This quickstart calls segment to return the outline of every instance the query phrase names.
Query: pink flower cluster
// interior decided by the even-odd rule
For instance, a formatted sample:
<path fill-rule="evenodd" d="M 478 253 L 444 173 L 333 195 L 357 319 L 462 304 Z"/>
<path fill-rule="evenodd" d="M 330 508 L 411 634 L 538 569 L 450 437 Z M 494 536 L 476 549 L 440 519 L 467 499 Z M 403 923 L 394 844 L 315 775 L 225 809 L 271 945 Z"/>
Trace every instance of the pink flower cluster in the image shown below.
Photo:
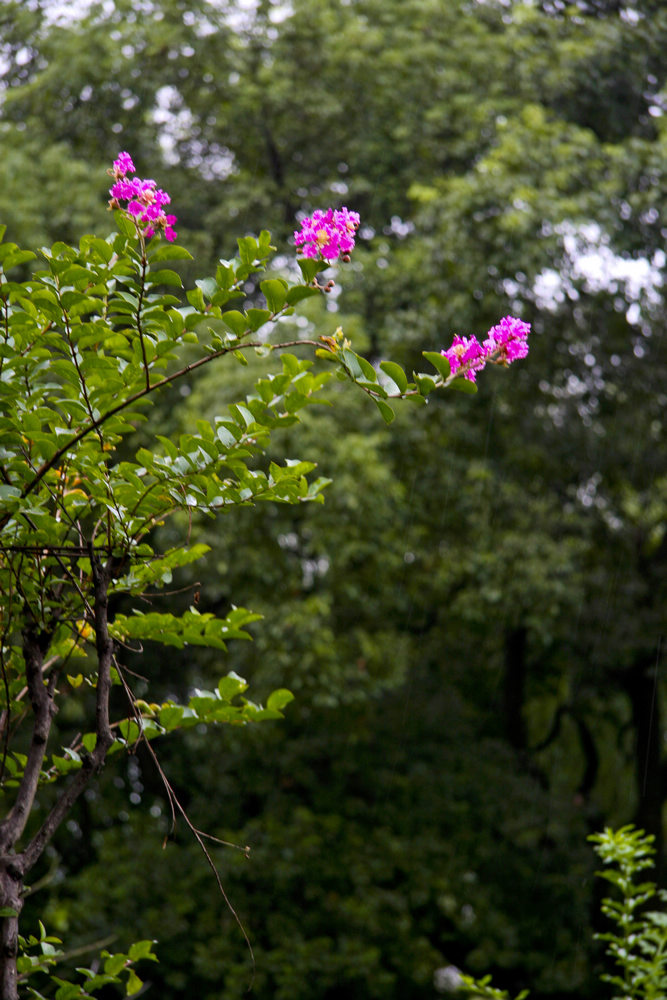
<path fill-rule="evenodd" d="M 476 378 L 476 373 L 484 367 L 487 362 L 507 365 L 518 359 L 526 357 L 528 353 L 527 339 L 530 332 L 530 324 L 511 316 L 506 316 L 495 326 L 490 329 L 485 340 L 480 344 L 475 336 L 463 337 L 456 335 L 450 348 L 440 352 L 449 360 L 452 374 L 463 368 L 464 378 L 474 382 Z"/>
<path fill-rule="evenodd" d="M 340 257 L 344 260 L 349 259 L 349 255 L 355 244 L 355 235 L 360 222 L 359 214 L 344 207 L 339 210 L 330 209 L 326 211 L 316 210 L 311 217 L 304 218 L 300 229 L 294 232 L 294 237 L 297 248 L 301 248 L 304 257 L 315 258 L 319 256 L 325 260 L 332 261 Z"/>
<path fill-rule="evenodd" d="M 134 219 L 146 239 L 152 237 L 156 231 L 162 231 L 167 241 L 175 241 L 177 233 L 173 228 L 177 216 L 165 213 L 165 206 L 171 202 L 169 194 L 156 186 L 155 181 L 149 179 L 143 180 L 137 177 L 130 179 L 126 174 L 136 172 L 131 156 L 126 152 L 121 152 L 113 164 L 113 168 L 109 173 L 114 177 L 114 183 L 109 192 L 111 196 L 109 204 L 111 209 L 122 208 L 121 202 L 128 202 L 124 210 Z"/>

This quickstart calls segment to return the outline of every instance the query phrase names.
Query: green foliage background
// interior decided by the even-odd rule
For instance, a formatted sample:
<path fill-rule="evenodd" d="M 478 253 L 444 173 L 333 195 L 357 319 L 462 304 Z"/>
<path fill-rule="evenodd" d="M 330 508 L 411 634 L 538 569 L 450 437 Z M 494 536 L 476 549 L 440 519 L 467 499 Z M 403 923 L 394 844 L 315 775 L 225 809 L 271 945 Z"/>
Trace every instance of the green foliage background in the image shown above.
<path fill-rule="evenodd" d="M 228 894 L 254 945 L 254 993 L 272 1000 L 433 997 L 435 970 L 452 964 L 541 997 L 593 997 L 596 953 L 589 944 L 593 860 L 584 838 L 602 825 L 633 820 L 657 836 L 659 879 L 662 873 L 663 758 L 661 656 L 665 619 L 667 466 L 664 314 L 667 13 L 660 2 L 482 3 L 442 0 L 294 0 L 290 5 L 168 0 L 90 4 L 82 15 L 34 0 L 0 8 L 2 71 L 0 214 L 11 240 L 27 245 L 104 230 L 105 168 L 121 148 L 171 192 L 182 241 L 205 271 L 233 252 L 234 236 L 268 227 L 285 250 L 297 211 L 345 203 L 363 215 L 360 248 L 328 306 L 314 303 L 301 332 L 330 333 L 341 323 L 355 350 L 417 367 L 420 352 L 448 346 L 453 332 L 482 332 L 510 310 L 533 322 L 531 354 L 508 373 L 485 372 L 476 399 L 451 394 L 384 426 L 375 408 L 351 397 L 331 415 L 324 406 L 281 440 L 334 480 L 323 506 L 238 511 L 230 521 L 193 525 L 193 536 L 213 546 L 204 576 L 175 578 L 184 609 L 198 588 L 202 612 L 238 604 L 263 614 L 251 644 L 229 649 L 228 662 L 261 696 L 278 686 L 296 693 L 286 721 L 239 733 L 187 733 L 161 745 L 162 764 L 198 827 L 252 850 L 215 849 Z M 181 827 L 162 849 L 170 824 L 159 779 L 141 752 L 126 765 L 108 768 L 57 841 L 29 907 L 78 946 L 115 935 L 118 948 L 140 936 L 158 938 L 153 994 L 230 1000 L 243 994 L 253 974 L 246 946 L 203 861 Z M 238 395 L 238 370 L 228 378 L 213 371 L 164 403 L 161 432 L 174 435 Z M 136 669 L 159 675 L 166 697 L 206 685 L 213 663 L 186 651 L 153 658 L 149 649 Z M 623 261 L 604 277 L 587 278 L 581 258 L 588 251 Z M 653 287 L 622 277 L 651 262 Z M 554 272 L 561 277 L 552 298 L 539 291 Z"/>

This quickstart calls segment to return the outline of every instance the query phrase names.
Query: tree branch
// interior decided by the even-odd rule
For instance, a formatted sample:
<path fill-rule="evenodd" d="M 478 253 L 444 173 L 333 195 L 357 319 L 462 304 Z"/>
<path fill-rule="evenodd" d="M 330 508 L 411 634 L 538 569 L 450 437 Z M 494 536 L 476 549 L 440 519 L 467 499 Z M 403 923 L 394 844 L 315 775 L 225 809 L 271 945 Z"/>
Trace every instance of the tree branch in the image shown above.
<path fill-rule="evenodd" d="M 15 858 L 11 857 L 0 862 L 0 905 L 16 915 L 7 915 L 0 919 L 0 995 L 3 1000 L 18 1000 L 17 971 L 19 916 L 23 903 L 21 892 L 23 885 L 23 875 L 14 863 Z"/>
<path fill-rule="evenodd" d="M 43 632 L 37 633 L 34 627 L 27 627 L 23 635 L 23 652 L 26 668 L 26 682 L 34 716 L 33 733 L 23 775 L 13 807 L 0 825 L 0 852 L 5 853 L 11 849 L 22 834 L 33 805 L 52 721 L 56 710 L 52 695 L 43 680 L 43 660 L 51 635 Z"/>
<path fill-rule="evenodd" d="M 107 752 L 113 741 L 109 718 L 109 703 L 111 688 L 111 670 L 114 648 L 108 629 L 108 589 L 113 569 L 113 559 L 103 566 L 91 542 L 89 549 L 92 573 L 94 602 L 94 615 L 98 664 L 98 676 L 96 690 L 96 745 L 91 753 L 83 757 L 82 768 L 60 796 L 40 828 L 21 855 L 22 868 L 25 873 L 35 864 L 58 827 L 90 780 L 103 767 Z"/>
<path fill-rule="evenodd" d="M 22 498 L 28 496 L 36 487 L 50 469 L 55 467 L 66 453 L 89 434 L 96 431 L 109 419 L 154 391 L 166 386 L 215 359 L 241 349 L 267 347 L 264 343 L 254 342 L 222 348 L 185 366 L 177 371 L 152 384 L 141 389 L 84 427 L 63 445 L 46 461 L 39 467 L 34 477 L 23 489 Z M 321 348 L 322 344 L 318 341 L 303 339 L 273 345 L 274 349 L 305 345 Z M 6 514 L 0 520 L 0 530 L 7 522 L 12 515 Z"/>

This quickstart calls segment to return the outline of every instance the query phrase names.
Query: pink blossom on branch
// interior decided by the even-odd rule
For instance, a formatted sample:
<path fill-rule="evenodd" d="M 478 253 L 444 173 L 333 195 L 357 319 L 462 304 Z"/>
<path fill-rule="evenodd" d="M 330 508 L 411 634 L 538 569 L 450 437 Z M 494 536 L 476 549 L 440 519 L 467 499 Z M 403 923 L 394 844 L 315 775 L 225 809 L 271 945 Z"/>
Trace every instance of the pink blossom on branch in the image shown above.
<path fill-rule="evenodd" d="M 127 174 L 136 170 L 128 152 L 121 152 L 113 164 L 113 168 L 109 172 L 113 177 L 115 182 L 109 190 L 110 198 L 109 205 L 111 209 L 120 208 L 132 217 L 141 233 L 146 238 L 152 237 L 156 231 L 162 231 L 168 241 L 174 241 L 177 234 L 173 227 L 176 221 L 176 216 L 165 213 L 165 207 L 171 200 L 167 192 L 158 188 L 153 179 L 128 178 Z M 121 202 L 128 202 L 124 207 Z"/>
<path fill-rule="evenodd" d="M 120 177 L 124 177 L 129 172 L 135 173 L 135 167 L 131 157 L 127 152 L 121 152 L 113 164 L 113 176 L 117 179 Z"/>
<path fill-rule="evenodd" d="M 451 348 L 440 351 L 449 361 L 452 375 L 459 371 L 468 380 L 475 382 L 477 372 L 485 367 L 486 363 L 492 363 L 508 365 L 514 361 L 527 356 L 528 352 L 527 339 L 531 329 L 529 324 L 515 317 L 506 316 L 498 324 L 491 328 L 481 345 L 475 336 L 467 337 L 455 336 Z"/>
<path fill-rule="evenodd" d="M 355 246 L 355 237 L 360 221 L 359 214 L 344 207 L 338 210 L 330 209 L 325 211 L 317 210 L 310 216 L 303 219 L 299 230 L 294 231 L 295 245 L 302 250 L 303 256 L 310 258 L 320 257 L 331 262 L 339 257 L 346 259 Z"/>
<path fill-rule="evenodd" d="M 512 316 L 506 316 L 495 326 L 490 329 L 483 345 L 489 358 L 493 355 L 498 355 L 493 359 L 498 363 L 509 364 L 515 360 L 526 357 L 528 353 L 528 346 L 527 339 L 531 329 L 530 324 Z"/>
<path fill-rule="evenodd" d="M 464 377 L 475 383 L 477 371 L 483 368 L 486 362 L 486 357 L 484 349 L 475 336 L 463 337 L 456 335 L 450 348 L 446 351 L 441 352 L 449 361 L 452 374 L 460 368 L 464 368 Z"/>

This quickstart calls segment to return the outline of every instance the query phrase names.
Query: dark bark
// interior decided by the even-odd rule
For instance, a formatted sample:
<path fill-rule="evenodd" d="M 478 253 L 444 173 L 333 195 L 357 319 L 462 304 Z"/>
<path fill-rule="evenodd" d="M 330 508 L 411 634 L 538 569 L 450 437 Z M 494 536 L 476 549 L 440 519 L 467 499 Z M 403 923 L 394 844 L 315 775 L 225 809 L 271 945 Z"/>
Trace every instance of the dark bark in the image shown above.
<path fill-rule="evenodd" d="M 36 633 L 31 629 L 26 629 L 23 638 L 23 651 L 26 674 L 26 683 L 34 718 L 32 738 L 23 775 L 13 807 L 0 825 L 0 853 L 4 854 L 11 850 L 22 834 L 34 802 L 55 708 L 51 689 L 44 684 L 43 671 L 44 655 L 51 637 L 45 633 Z"/>
<path fill-rule="evenodd" d="M 635 824 L 655 837 L 656 859 L 656 878 L 660 883 L 664 870 L 664 848 L 662 828 L 662 764 L 661 753 L 662 735 L 660 719 L 660 707 L 656 661 L 652 658 L 637 663 L 623 675 L 623 687 L 631 703 L 633 724 L 635 732 L 635 768 L 637 787 L 637 807 L 635 817 Z"/>
<path fill-rule="evenodd" d="M 509 743 L 515 750 L 522 751 L 526 750 L 526 729 L 523 715 L 526 675 L 526 642 L 527 636 L 525 627 L 518 627 L 505 634 L 505 663 L 503 701 L 505 734 Z"/>
<path fill-rule="evenodd" d="M 584 772 L 574 795 L 583 802 L 590 803 L 590 796 L 595 786 L 599 771 L 599 754 L 592 731 L 584 719 L 567 704 L 560 704 L 555 713 L 549 731 L 544 739 L 531 748 L 531 754 L 539 753 L 555 742 L 561 734 L 563 718 L 571 718 L 577 730 L 580 746 L 584 759 Z M 592 832 L 598 829 L 597 825 L 593 827 Z"/>
<path fill-rule="evenodd" d="M 596 784 L 599 770 L 599 755 L 593 735 L 590 729 L 583 719 L 573 713 L 572 717 L 577 728 L 581 750 L 584 757 L 585 765 L 581 780 L 577 789 L 577 794 L 587 801 Z"/>
<path fill-rule="evenodd" d="M 0 931 L 0 1000 L 15 1000 L 17 996 L 18 917 L 22 906 L 23 881 L 26 872 L 23 856 L 13 854 L 14 846 L 23 833 L 33 805 L 55 708 L 51 686 L 45 686 L 43 675 L 43 661 L 50 637 L 45 633 L 38 633 L 31 629 L 26 629 L 23 638 L 23 651 L 26 674 L 26 682 L 34 718 L 32 738 L 23 775 L 13 807 L 0 825 L 0 906 L 4 911 L 13 910 L 15 914 L 2 916 Z"/>
<path fill-rule="evenodd" d="M 0 922 L 0 1000 L 18 1000 L 17 974 L 17 963 L 19 922 L 18 917 L 23 904 L 21 896 L 23 885 L 23 873 L 15 864 L 15 859 L 10 856 L 0 860 L 0 905 L 3 910 L 11 909 L 15 911 L 15 915 L 1 917 Z"/>

